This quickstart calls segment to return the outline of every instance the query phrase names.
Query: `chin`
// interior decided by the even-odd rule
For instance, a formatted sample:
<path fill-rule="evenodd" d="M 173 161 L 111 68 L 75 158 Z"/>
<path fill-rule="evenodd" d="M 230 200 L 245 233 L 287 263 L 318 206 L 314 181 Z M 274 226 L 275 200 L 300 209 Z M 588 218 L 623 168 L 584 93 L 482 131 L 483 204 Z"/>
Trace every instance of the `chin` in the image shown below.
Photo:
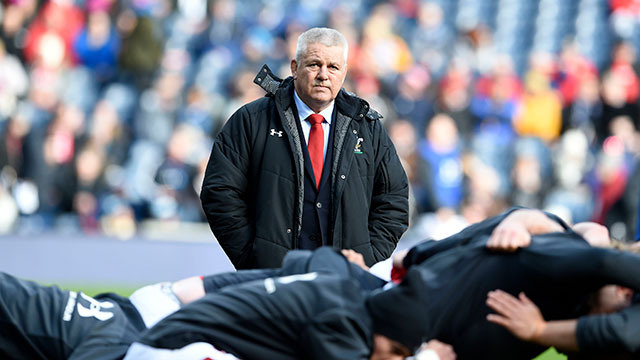
<path fill-rule="evenodd" d="M 322 94 L 321 96 L 313 96 L 311 97 L 314 102 L 321 103 L 327 103 L 331 101 L 332 99 L 330 95 L 326 95 Z"/>

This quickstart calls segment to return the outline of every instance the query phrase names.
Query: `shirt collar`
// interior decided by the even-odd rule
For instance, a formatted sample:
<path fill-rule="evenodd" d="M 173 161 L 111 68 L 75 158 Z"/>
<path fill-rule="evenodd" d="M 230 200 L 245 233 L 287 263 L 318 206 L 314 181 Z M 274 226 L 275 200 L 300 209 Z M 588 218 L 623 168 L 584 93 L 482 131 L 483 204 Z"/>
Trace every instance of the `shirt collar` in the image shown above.
<path fill-rule="evenodd" d="M 294 88 L 294 99 L 298 113 L 299 117 L 302 121 L 306 119 L 310 115 L 316 113 L 312 109 L 303 102 L 298 95 L 296 90 Z M 326 108 L 319 113 L 322 115 L 327 123 L 331 124 L 332 116 L 335 100 L 333 100 Z"/>

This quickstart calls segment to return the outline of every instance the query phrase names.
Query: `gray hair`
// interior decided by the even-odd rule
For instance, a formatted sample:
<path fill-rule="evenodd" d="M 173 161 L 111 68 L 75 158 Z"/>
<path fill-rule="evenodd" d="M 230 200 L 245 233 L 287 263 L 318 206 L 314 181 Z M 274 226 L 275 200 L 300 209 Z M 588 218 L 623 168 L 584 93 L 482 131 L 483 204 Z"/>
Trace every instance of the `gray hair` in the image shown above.
<path fill-rule="evenodd" d="M 300 63 L 301 59 L 307 51 L 308 45 L 316 43 L 320 43 L 326 46 L 341 46 L 344 50 L 344 61 L 347 62 L 348 50 L 348 44 L 344 35 L 335 29 L 327 28 L 312 28 L 302 33 L 298 38 L 297 43 L 295 57 L 296 62 Z"/>

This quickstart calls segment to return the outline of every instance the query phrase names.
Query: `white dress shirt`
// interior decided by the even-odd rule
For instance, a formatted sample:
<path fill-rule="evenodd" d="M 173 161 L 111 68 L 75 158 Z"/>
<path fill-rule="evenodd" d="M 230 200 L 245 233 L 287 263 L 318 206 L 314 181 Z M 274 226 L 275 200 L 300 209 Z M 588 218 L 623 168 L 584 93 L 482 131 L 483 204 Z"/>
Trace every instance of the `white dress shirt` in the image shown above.
<path fill-rule="evenodd" d="M 300 99 L 296 91 L 294 89 L 294 98 L 304 136 L 305 142 L 308 146 L 309 135 L 311 128 L 310 122 L 306 120 L 308 116 L 315 113 L 315 112 Z M 318 113 L 324 117 L 322 124 L 324 135 L 323 162 L 326 156 L 328 140 L 329 139 L 332 116 L 335 101 L 332 101 L 324 110 Z"/>

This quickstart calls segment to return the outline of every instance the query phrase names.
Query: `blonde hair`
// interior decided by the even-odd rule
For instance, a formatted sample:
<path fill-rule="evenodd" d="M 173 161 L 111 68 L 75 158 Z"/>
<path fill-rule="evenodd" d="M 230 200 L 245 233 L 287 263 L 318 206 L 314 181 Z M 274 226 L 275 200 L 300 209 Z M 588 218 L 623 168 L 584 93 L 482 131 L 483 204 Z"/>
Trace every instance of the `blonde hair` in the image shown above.
<path fill-rule="evenodd" d="M 619 240 L 612 238 L 611 241 L 611 248 L 632 253 L 640 255 L 640 242 L 631 243 L 623 242 Z"/>

